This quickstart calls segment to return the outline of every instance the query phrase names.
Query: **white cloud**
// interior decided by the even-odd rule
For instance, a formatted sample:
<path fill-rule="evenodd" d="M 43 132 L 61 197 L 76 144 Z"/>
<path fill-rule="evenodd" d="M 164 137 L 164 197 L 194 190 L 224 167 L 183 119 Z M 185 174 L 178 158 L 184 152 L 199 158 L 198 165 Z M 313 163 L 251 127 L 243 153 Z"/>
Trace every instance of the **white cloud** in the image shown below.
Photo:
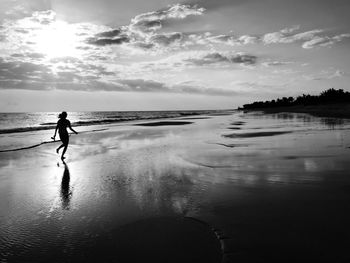
<path fill-rule="evenodd" d="M 323 47 L 330 46 L 345 39 L 350 37 L 350 34 L 343 34 L 331 36 L 324 35 L 324 30 L 320 29 L 316 29 L 304 32 L 294 34 L 295 31 L 299 29 L 299 27 L 293 27 L 291 28 L 286 28 L 279 31 L 278 32 L 268 33 L 262 36 L 262 42 L 267 45 L 268 44 L 286 44 L 290 43 L 301 42 L 304 49 L 309 49 L 320 46 Z"/>
<path fill-rule="evenodd" d="M 285 44 L 289 43 L 293 43 L 297 41 L 305 41 L 312 40 L 315 36 L 315 35 L 323 32 L 323 30 L 317 29 L 309 31 L 299 33 L 295 34 L 290 34 L 297 30 L 296 26 L 292 28 L 286 28 L 281 30 L 281 31 L 270 33 L 265 34 L 262 38 L 262 42 L 265 44 L 272 44 L 281 43 Z"/>
<path fill-rule="evenodd" d="M 162 22 L 166 20 L 175 19 L 183 19 L 191 15 L 202 15 L 205 10 L 204 8 L 200 8 L 196 6 L 185 5 L 179 4 L 175 4 L 166 9 L 141 14 L 134 17 L 131 21 L 130 25 L 128 26 L 131 31 L 139 33 L 148 33 L 153 32 L 159 30 L 162 26 Z"/>
<path fill-rule="evenodd" d="M 292 64 L 294 62 L 288 61 L 265 61 L 267 62 L 263 62 L 262 65 L 266 67 L 276 66 L 280 66 Z"/>
<path fill-rule="evenodd" d="M 336 43 L 341 41 L 346 38 L 350 38 L 350 34 L 342 34 L 331 37 L 326 37 L 328 36 L 322 37 L 317 36 L 310 40 L 303 43 L 302 47 L 306 49 L 310 49 L 318 46 L 325 47 L 330 46 Z"/>
<path fill-rule="evenodd" d="M 307 80 L 329 80 L 342 77 L 346 75 L 347 74 L 343 71 L 338 69 L 329 69 L 327 70 L 323 70 L 320 72 L 315 74 L 303 75 L 303 78 Z"/>

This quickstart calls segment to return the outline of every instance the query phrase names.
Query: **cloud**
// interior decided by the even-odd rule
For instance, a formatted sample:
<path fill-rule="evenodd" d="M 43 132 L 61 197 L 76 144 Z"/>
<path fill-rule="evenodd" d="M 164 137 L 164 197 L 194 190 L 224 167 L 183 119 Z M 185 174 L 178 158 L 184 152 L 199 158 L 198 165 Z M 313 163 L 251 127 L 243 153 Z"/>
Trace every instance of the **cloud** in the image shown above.
<path fill-rule="evenodd" d="M 213 35 L 213 34 L 209 32 L 204 32 L 206 33 L 188 34 L 187 33 L 186 38 L 183 38 L 183 45 L 186 46 L 193 46 L 198 45 L 202 46 L 207 45 L 216 45 L 216 44 L 232 46 L 241 46 L 251 44 L 255 44 L 259 43 L 259 37 L 257 36 L 243 35 L 238 37 L 231 35 L 219 34 L 221 35 Z"/>
<path fill-rule="evenodd" d="M 236 93 L 230 90 L 219 89 L 215 88 L 210 88 L 198 85 L 192 82 L 182 82 L 172 85 L 168 85 L 164 83 L 151 80 L 139 79 L 125 79 L 123 80 L 119 80 L 114 84 L 119 87 L 119 91 L 149 92 L 174 93 L 187 93 L 192 94 L 211 95 L 220 96 L 235 95 Z"/>
<path fill-rule="evenodd" d="M 50 10 L 45 10 L 47 11 L 37 11 L 32 14 L 31 19 L 34 23 L 35 22 L 45 25 L 52 23 L 56 18 L 56 14 L 54 11 Z"/>
<path fill-rule="evenodd" d="M 98 33 L 93 37 L 88 38 L 86 41 L 88 44 L 100 46 L 113 45 L 113 44 L 118 45 L 129 42 L 130 40 L 125 31 L 126 30 L 118 29 L 112 29 L 114 30 L 110 30 Z"/>
<path fill-rule="evenodd" d="M 129 43 L 129 47 L 137 47 L 146 50 L 160 51 L 159 48 L 169 46 L 175 43 L 179 43 L 183 39 L 184 35 L 180 32 L 173 32 L 161 33 L 157 32 L 162 28 L 163 23 L 169 23 L 173 20 L 184 19 L 189 16 L 198 15 L 202 15 L 204 11 L 204 8 L 197 7 L 196 5 L 188 5 L 176 4 L 165 9 L 141 14 L 134 17 L 129 24 L 116 29 L 98 33 L 94 36 L 87 39 L 88 44 L 100 46 Z"/>
<path fill-rule="evenodd" d="M 97 37 L 105 38 L 109 37 L 111 38 L 119 36 L 122 32 L 122 30 L 120 29 L 113 29 L 115 30 L 111 30 L 103 32 L 96 34 Z"/>
<path fill-rule="evenodd" d="M 234 95 L 232 90 L 211 88 L 209 83 L 182 82 L 174 84 L 175 74 L 180 72 L 179 77 L 187 75 L 198 79 L 203 72 L 213 72 L 220 69 L 231 70 L 254 66 L 261 61 L 255 54 L 248 51 L 244 53 L 238 50 L 255 50 L 255 46 L 244 48 L 245 45 L 266 45 L 298 43 L 305 49 L 330 46 L 350 37 L 350 34 L 332 34 L 322 29 L 301 31 L 299 26 L 287 27 L 275 32 L 257 35 L 226 33 L 222 31 L 218 33 L 203 31 L 187 32 L 182 25 L 177 27 L 177 31 L 171 29 L 171 25 L 192 16 L 200 16 L 205 14 L 205 9 L 196 5 L 176 4 L 161 10 L 140 14 L 131 19 L 129 23 L 115 28 L 91 23 L 69 23 L 58 19 L 52 10 L 31 12 L 23 18 L 16 20 L 5 20 L 0 29 L 0 48 L 3 57 L 0 61 L 0 89 L 55 89 L 97 91 L 99 90 L 112 91 L 183 93 L 219 95 Z M 276 67 L 269 70 L 270 74 L 293 74 L 287 67 L 279 67 L 293 62 L 273 60 L 266 58 L 260 65 L 267 67 Z M 342 71 L 334 71 L 323 73 L 313 78 L 333 78 L 344 76 Z M 249 83 L 249 89 L 265 87 Z M 218 75 L 214 75 L 213 82 L 218 80 Z M 231 79 L 236 76 L 226 76 Z M 257 76 L 262 72 L 256 72 Z"/>
<path fill-rule="evenodd" d="M 5 17 L 5 18 L 10 20 L 21 19 L 21 18 L 31 16 L 31 14 L 35 11 L 40 11 L 51 10 L 51 1 L 45 0 L 32 0 L 28 1 L 18 0 L 3 0 L 1 1 L 0 2 L 0 17 L 3 13 Z"/>
<path fill-rule="evenodd" d="M 290 61 L 266 61 L 268 62 L 263 62 L 262 65 L 266 67 L 277 66 L 281 66 L 286 65 L 294 63 Z"/>
<path fill-rule="evenodd" d="M 336 43 L 341 41 L 346 38 L 350 38 L 350 34 L 341 34 L 331 37 L 323 36 L 325 37 L 315 37 L 312 39 L 303 43 L 302 47 L 306 49 L 310 49 L 318 46 L 325 47 L 330 46 Z"/>
<path fill-rule="evenodd" d="M 252 55 L 248 55 L 243 53 L 235 53 L 237 54 L 227 53 L 211 52 L 209 53 L 197 53 L 197 56 L 194 56 L 190 58 L 184 59 L 184 61 L 188 62 L 195 65 L 200 66 L 213 64 L 222 63 L 231 63 L 231 64 L 235 63 L 240 64 L 251 65 L 256 63 L 257 57 Z"/>
<path fill-rule="evenodd" d="M 68 23 L 56 18 L 56 14 L 52 11 L 35 11 L 32 15 L 16 20 L 4 20 L 2 26 L 0 26 L 0 49 L 4 57 L 13 55 L 17 57 L 21 56 L 23 60 L 35 62 L 43 58 L 49 59 L 53 57 L 68 56 L 84 57 L 88 59 L 98 52 L 96 48 L 114 44 L 120 44 L 129 41 L 123 35 L 107 26 L 96 25 L 91 23 Z M 100 55 L 106 55 L 105 52 L 99 52 Z M 87 41 L 93 43 L 88 45 Z"/>
<path fill-rule="evenodd" d="M 272 44 L 281 43 L 285 44 L 288 43 L 293 43 L 297 41 L 307 41 L 312 39 L 318 34 L 323 32 L 323 30 L 317 29 L 300 33 L 295 34 L 291 34 L 298 29 L 298 27 L 294 27 L 290 28 L 286 28 L 276 32 L 264 34 L 262 38 L 262 42 L 265 44 Z"/>
<path fill-rule="evenodd" d="M 137 78 L 139 79 L 119 78 L 113 73 L 107 71 L 103 67 L 82 63 L 81 61 L 68 58 L 57 60 L 56 63 L 66 63 L 71 67 L 58 66 L 54 70 L 43 64 L 39 64 L 17 61 L 7 61 L 1 58 L 0 61 L 0 89 L 14 89 L 37 90 L 50 90 L 54 89 L 63 90 L 100 91 L 135 92 L 179 93 L 185 93 L 222 96 L 225 95 L 233 95 L 232 91 L 227 90 L 210 88 L 189 83 L 190 82 L 171 85 L 159 81 Z M 106 80 L 102 77 L 104 75 L 112 75 L 113 78 Z"/>
<path fill-rule="evenodd" d="M 267 45 L 268 44 L 285 44 L 298 42 L 302 42 L 302 47 L 305 49 L 310 49 L 316 47 L 323 47 L 330 46 L 345 39 L 350 37 L 350 34 L 343 34 L 332 36 L 328 36 L 324 35 L 324 29 L 316 29 L 308 31 L 297 33 L 293 33 L 300 28 L 296 25 L 295 27 L 287 28 L 281 30 L 277 32 L 269 33 L 262 36 L 262 42 Z"/>
<path fill-rule="evenodd" d="M 32 59 L 37 60 L 45 58 L 45 55 L 37 52 L 24 52 L 20 53 L 15 53 L 11 54 L 11 57 L 19 59 L 17 58 L 20 58 L 24 59 L 28 58 Z"/>
<path fill-rule="evenodd" d="M 46 79 L 50 74 L 51 70 L 44 66 L 46 65 L 27 62 L 17 61 L 18 62 L 11 61 L 7 61 L 1 58 L 0 59 L 0 80 L 15 81 L 27 81 L 41 79 Z"/>
<path fill-rule="evenodd" d="M 162 34 L 158 34 L 154 35 L 150 38 L 150 42 L 153 44 L 158 44 L 164 46 L 168 46 L 177 42 L 181 41 L 183 37 L 183 34 L 178 32 L 173 32 L 175 33 Z"/>
<path fill-rule="evenodd" d="M 129 77 L 136 74 L 148 75 L 154 73 L 158 73 L 163 75 L 184 72 L 189 69 L 197 69 L 204 66 L 207 69 L 218 69 L 222 68 L 234 70 L 235 69 L 245 68 L 248 66 L 254 66 L 257 62 L 258 58 L 255 56 L 250 54 L 231 52 L 205 51 L 186 51 L 184 52 L 180 52 L 162 59 L 144 62 L 134 63 L 127 68 L 123 68 L 123 72 L 128 72 Z"/>
<path fill-rule="evenodd" d="M 335 78 L 339 78 L 345 76 L 346 76 L 346 74 L 345 72 L 338 69 L 331 69 L 327 70 L 323 70 L 317 74 L 303 75 L 303 78 L 307 80 L 330 80 Z"/>
<path fill-rule="evenodd" d="M 128 43 L 130 40 L 129 38 L 125 36 L 120 36 L 122 37 L 108 38 L 91 38 L 87 40 L 87 43 L 99 46 L 103 46 L 117 44 L 119 45 L 124 43 Z"/>
<path fill-rule="evenodd" d="M 205 9 L 196 5 L 180 4 L 175 4 L 164 9 L 140 14 L 131 19 L 130 23 L 115 29 L 110 29 L 107 31 L 98 33 L 94 36 L 87 39 L 86 43 L 92 45 L 101 46 L 127 44 L 127 48 L 134 48 L 139 49 L 144 52 L 152 52 L 159 53 L 168 51 L 167 46 L 170 50 L 188 48 L 199 46 L 215 46 L 219 45 L 238 46 L 257 44 L 271 45 L 272 44 L 282 44 L 301 43 L 302 48 L 309 49 L 318 46 L 322 47 L 329 46 L 341 41 L 346 38 L 350 37 L 350 34 L 342 34 L 331 36 L 326 35 L 325 30 L 321 29 L 317 29 L 301 32 L 299 25 L 284 28 L 278 31 L 259 35 L 252 35 L 244 34 L 240 36 L 236 36 L 231 34 L 224 34 L 214 35 L 210 32 L 200 33 L 174 32 L 160 32 L 164 24 L 171 24 L 173 20 L 182 20 L 189 16 L 199 16 L 204 14 Z"/>
<path fill-rule="evenodd" d="M 0 57 L 0 88 L 5 89 L 40 89 L 40 87 L 44 90 L 54 87 L 60 87 L 63 85 L 74 84 L 75 88 L 79 84 L 82 88 L 88 84 L 91 80 L 96 80 L 103 79 L 107 76 L 116 76 L 116 73 L 107 71 L 106 68 L 99 65 L 95 65 L 87 63 L 75 58 L 62 58 L 52 61 L 53 65 L 48 65 L 41 63 L 28 62 L 17 60 L 6 60 Z M 13 57 L 10 59 L 18 59 L 18 57 Z"/>
<path fill-rule="evenodd" d="M 233 96 L 239 94 L 235 91 L 227 89 L 215 88 L 210 88 L 206 87 L 203 85 L 196 85 L 190 82 L 182 82 L 184 83 L 179 83 L 173 86 L 173 88 L 177 93 L 181 93 L 198 94 L 203 95 L 224 96 Z"/>
<path fill-rule="evenodd" d="M 171 6 L 166 9 L 145 13 L 135 16 L 131 21 L 129 26 L 130 30 L 134 31 L 151 32 L 158 30 L 162 27 L 162 22 L 167 20 L 176 19 L 183 19 L 191 15 L 202 15 L 205 10 L 204 8 L 200 8 L 195 5 L 190 5 L 176 4 Z"/>
<path fill-rule="evenodd" d="M 258 41 L 258 37 L 254 36 L 245 35 L 241 36 L 238 39 L 240 43 L 244 45 L 249 44 L 256 44 Z"/>
<path fill-rule="evenodd" d="M 293 26 L 282 29 L 280 31 L 259 35 L 250 35 L 244 34 L 240 36 L 228 34 L 223 34 L 215 35 L 210 32 L 202 33 L 172 32 L 165 32 L 159 30 L 165 25 L 169 25 L 175 20 L 183 20 L 190 16 L 200 16 L 204 14 L 205 9 L 196 5 L 186 4 L 176 4 L 160 10 L 140 14 L 132 18 L 129 24 L 115 28 L 95 25 L 91 23 L 80 23 L 70 24 L 66 23 L 65 28 L 69 31 L 75 32 L 77 38 L 83 41 L 81 44 L 71 48 L 87 52 L 95 47 L 119 46 L 121 48 L 128 48 L 124 52 L 137 53 L 143 53 L 148 52 L 159 53 L 178 50 L 195 48 L 197 45 L 204 48 L 211 47 L 217 47 L 218 45 L 237 46 L 241 46 L 255 44 L 280 44 L 301 43 L 302 48 L 309 49 L 316 47 L 328 47 L 349 37 L 350 34 L 345 33 L 332 36 L 326 35 L 324 29 L 316 29 L 303 32 L 300 32 L 300 26 Z M 13 42 L 17 45 L 26 43 L 30 49 L 30 44 L 35 45 L 36 41 L 35 32 L 41 32 L 45 26 L 50 26 L 54 27 L 61 22 L 57 20 L 55 12 L 50 9 L 45 11 L 36 11 L 20 20 L 9 22 L 3 27 L 7 30 L 0 30 L 0 42 Z"/>
<path fill-rule="evenodd" d="M 202 34 L 193 34 L 189 36 L 188 40 L 187 45 L 198 45 L 219 44 L 223 44 L 231 46 L 240 46 L 252 44 L 257 44 L 261 43 L 266 45 L 275 44 L 288 44 L 301 42 L 303 48 L 308 49 L 313 48 L 318 46 L 323 47 L 330 46 L 345 39 L 350 37 L 348 33 L 331 36 L 325 35 L 325 30 L 321 29 L 316 29 L 303 32 L 296 33 L 300 28 L 300 26 L 293 26 L 291 27 L 282 29 L 276 32 L 268 33 L 258 36 L 259 35 L 254 36 L 248 35 L 237 36 L 221 34 L 222 35 L 213 35 L 209 32 Z"/>

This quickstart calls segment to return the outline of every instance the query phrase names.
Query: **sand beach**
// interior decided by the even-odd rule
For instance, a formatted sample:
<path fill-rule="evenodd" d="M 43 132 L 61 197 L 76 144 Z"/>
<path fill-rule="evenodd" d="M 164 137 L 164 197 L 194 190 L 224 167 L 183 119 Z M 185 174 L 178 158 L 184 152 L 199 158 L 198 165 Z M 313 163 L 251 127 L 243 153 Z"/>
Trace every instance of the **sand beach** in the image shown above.
<path fill-rule="evenodd" d="M 350 122 L 344 118 L 337 122 L 304 114 L 293 113 L 273 114 L 235 112 L 220 114 L 207 114 L 196 117 L 189 117 L 77 127 L 78 135 L 71 135 L 65 163 L 61 161 L 55 150 L 60 142 L 45 143 L 36 147 L 15 151 L 6 151 L 37 144 L 41 138 L 51 138 L 53 130 L 37 131 L 30 136 L 26 133 L 1 134 L 0 175 L 0 262 L 141 262 L 146 259 L 155 262 L 349 262 L 350 216 Z"/>

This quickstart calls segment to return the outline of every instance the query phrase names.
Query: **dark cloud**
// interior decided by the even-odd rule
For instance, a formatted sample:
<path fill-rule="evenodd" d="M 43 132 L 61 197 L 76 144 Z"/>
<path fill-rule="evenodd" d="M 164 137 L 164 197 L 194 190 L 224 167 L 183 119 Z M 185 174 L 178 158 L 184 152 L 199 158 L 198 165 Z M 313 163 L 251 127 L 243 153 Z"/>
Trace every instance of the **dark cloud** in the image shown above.
<path fill-rule="evenodd" d="M 170 93 L 183 93 L 215 95 L 221 96 L 224 95 L 233 95 L 231 91 L 207 88 L 186 83 L 174 85 L 169 85 L 158 81 L 142 79 L 116 79 L 104 82 L 96 72 L 102 72 L 106 69 L 102 67 L 91 65 L 78 65 L 74 71 L 69 67 L 67 71 L 63 66 L 57 68 L 55 72 L 46 66 L 39 64 L 20 62 L 8 62 L 0 58 L 0 89 L 15 89 L 38 90 L 49 90 L 53 89 L 64 90 L 87 91 L 143 92 Z M 84 72 L 84 74 L 79 73 Z"/>
<path fill-rule="evenodd" d="M 257 57 L 252 55 L 236 55 L 230 58 L 231 62 L 235 63 L 246 64 L 255 64 L 257 59 Z"/>
<path fill-rule="evenodd" d="M 281 66 L 291 64 L 294 62 L 286 61 L 268 61 L 261 64 L 266 67 L 277 66 Z"/>
<path fill-rule="evenodd" d="M 136 28 L 141 31 L 146 32 L 155 31 L 161 28 L 162 26 L 160 20 L 155 20 L 149 21 L 145 20 L 141 20 L 139 21 L 138 21 L 133 24 L 132 23 L 133 28 Z"/>
<path fill-rule="evenodd" d="M 23 62 L 17 61 L 15 62 L 11 61 L 7 61 L 3 59 L 0 59 L 0 80 L 26 81 L 43 78 L 43 80 L 49 77 L 52 71 L 43 64 L 39 64 L 27 62 Z"/>
<path fill-rule="evenodd" d="M 182 33 L 176 32 L 168 34 L 159 34 L 152 36 L 150 41 L 154 43 L 161 44 L 159 45 L 167 46 L 177 41 L 179 41 L 181 40 L 183 36 Z"/>
<path fill-rule="evenodd" d="M 189 62 L 194 64 L 198 66 L 200 66 L 219 63 L 235 63 L 240 64 L 251 65 L 256 63 L 257 57 L 252 55 L 240 54 L 222 54 L 218 52 L 214 52 L 212 53 L 206 54 L 202 56 L 194 58 L 185 59 L 186 62 Z"/>
<path fill-rule="evenodd" d="M 146 43 L 141 41 L 137 41 L 133 43 L 133 45 L 142 49 L 146 50 L 154 48 L 156 46 L 152 43 L 148 43 L 150 42 Z"/>
<path fill-rule="evenodd" d="M 211 53 L 199 58 L 191 58 L 184 61 L 190 62 L 197 65 L 204 65 L 223 62 L 228 62 L 230 61 L 229 58 L 216 52 L 215 53 Z"/>
<path fill-rule="evenodd" d="M 15 53 L 11 55 L 11 57 L 18 58 L 26 58 L 37 59 L 41 59 L 45 57 L 45 55 L 40 53 L 31 52 L 28 52 L 24 53 Z"/>
<path fill-rule="evenodd" d="M 232 91 L 228 90 L 209 88 L 204 87 L 193 84 L 188 82 L 184 83 L 180 83 L 175 85 L 168 85 L 164 83 L 156 81 L 151 80 L 137 79 L 126 79 L 122 80 L 118 80 L 114 85 L 115 85 L 113 90 L 111 86 L 104 86 L 104 88 L 108 87 L 108 90 L 121 91 L 144 92 L 148 92 L 171 93 L 186 93 L 193 94 L 210 95 L 221 96 L 234 95 L 237 93 Z"/>
<path fill-rule="evenodd" d="M 14 30 L 16 31 L 16 32 L 24 34 L 28 34 L 30 32 L 28 30 L 19 28 Z"/>
<path fill-rule="evenodd" d="M 98 37 L 105 38 L 112 38 L 120 35 L 123 32 L 119 29 L 115 29 L 113 30 L 104 32 L 100 33 L 99 32 L 96 36 Z"/>
<path fill-rule="evenodd" d="M 119 45 L 124 43 L 128 43 L 130 40 L 127 36 L 120 36 L 122 37 L 110 38 L 91 38 L 87 40 L 87 43 L 90 44 L 100 46 L 112 45 L 116 44 Z"/>
<path fill-rule="evenodd" d="M 60 62 L 65 63 L 57 67 L 53 72 L 49 66 L 42 64 L 19 61 L 7 61 L 0 57 L 0 89 L 22 89 L 45 90 L 54 87 L 58 89 L 62 88 L 67 89 L 69 84 L 73 85 L 74 89 L 77 89 L 79 85 L 82 86 L 78 89 L 84 90 L 84 86 L 89 85 L 88 82 L 99 80 L 104 75 L 115 75 L 115 73 L 107 71 L 104 67 L 96 65 L 84 63 L 76 58 L 68 58 L 55 59 L 50 62 Z"/>

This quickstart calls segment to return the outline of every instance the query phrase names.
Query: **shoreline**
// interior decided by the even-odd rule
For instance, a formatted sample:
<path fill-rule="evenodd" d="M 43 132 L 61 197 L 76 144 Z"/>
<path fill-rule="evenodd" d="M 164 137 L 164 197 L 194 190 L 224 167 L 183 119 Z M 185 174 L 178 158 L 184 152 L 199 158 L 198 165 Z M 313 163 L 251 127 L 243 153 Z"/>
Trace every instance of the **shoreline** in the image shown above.
<path fill-rule="evenodd" d="M 305 106 L 301 105 L 295 106 L 291 106 L 271 108 L 261 108 L 247 109 L 239 108 L 238 111 L 249 112 L 263 111 L 266 114 L 280 113 L 284 112 L 297 113 L 304 113 L 312 115 L 318 117 L 341 118 L 350 119 L 350 103 L 336 103 L 338 104 L 316 105 L 311 105 Z"/>

